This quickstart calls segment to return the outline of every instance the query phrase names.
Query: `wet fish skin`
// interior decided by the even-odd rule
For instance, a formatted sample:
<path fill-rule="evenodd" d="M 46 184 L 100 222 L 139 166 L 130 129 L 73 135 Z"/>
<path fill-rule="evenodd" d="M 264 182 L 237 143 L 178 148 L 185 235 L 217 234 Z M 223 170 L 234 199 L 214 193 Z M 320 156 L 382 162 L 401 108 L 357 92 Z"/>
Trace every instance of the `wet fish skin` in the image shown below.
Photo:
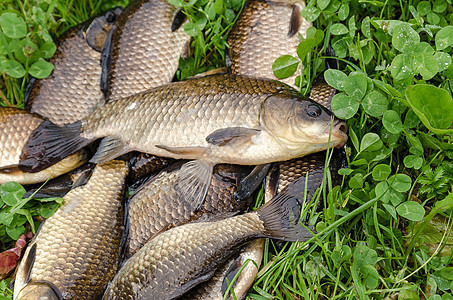
<path fill-rule="evenodd" d="M 196 209 L 192 203 L 186 201 L 177 191 L 174 186 L 179 177 L 183 162 L 177 162 L 164 170 L 150 180 L 138 191 L 131 198 L 128 207 L 128 226 L 129 230 L 126 254 L 128 258 L 144 245 L 151 238 L 162 231 L 202 218 L 206 220 L 220 214 L 243 212 L 251 205 L 251 199 L 235 199 L 234 196 L 238 188 L 238 183 L 253 169 L 249 166 L 229 165 L 219 165 L 215 168 L 205 200 L 200 208 Z"/>
<path fill-rule="evenodd" d="M 326 149 L 332 117 L 329 112 L 314 102 L 300 96 L 283 84 L 276 81 L 231 75 L 217 75 L 164 85 L 148 92 L 108 103 L 104 106 L 97 109 L 87 118 L 59 129 L 49 122 L 40 126 L 29 140 L 21 157 L 21 164 L 24 169 L 36 170 L 52 160 L 57 160 L 78 148 L 98 138 L 114 136 L 101 145 L 93 162 L 107 160 L 122 153 L 137 150 L 161 156 L 185 159 L 202 159 L 215 163 L 260 164 L 276 160 L 282 160 Z M 346 123 L 335 120 L 331 138 L 331 147 L 344 144 L 347 138 L 345 133 Z M 48 140 L 54 141 L 58 137 L 68 139 L 59 147 L 66 147 L 66 152 L 54 147 Z M 179 132 L 186 132 L 183 136 Z"/>
<path fill-rule="evenodd" d="M 103 46 L 106 41 L 108 33 L 111 29 L 117 17 L 121 12 L 121 8 L 115 8 L 87 23 L 74 27 L 63 34 L 57 43 L 58 47 L 54 56 L 48 61 L 54 65 L 53 73 L 48 78 L 33 81 L 28 87 L 29 91 L 26 96 L 27 109 L 46 118 L 59 125 L 71 123 L 83 118 L 93 111 L 95 107 L 104 104 L 105 98 L 100 86 L 102 69 L 100 61 Z"/>
<path fill-rule="evenodd" d="M 233 254 L 237 251 L 237 247 L 253 239 L 261 237 L 272 237 L 289 241 L 306 240 L 313 235 L 299 223 L 301 205 L 299 197 L 287 197 L 283 193 L 257 211 L 212 222 L 205 222 L 191 223 L 176 227 L 162 233 L 151 240 L 129 259 L 123 265 L 105 292 L 103 299 L 139 299 L 145 297 L 149 299 L 173 299 L 183 294 L 195 285 L 212 277 L 214 270 Z"/>
<path fill-rule="evenodd" d="M 296 49 L 300 41 L 298 33 L 306 39 L 306 30 L 313 25 L 300 16 L 300 11 L 306 7 L 304 1 L 298 0 L 249 0 L 246 3 L 238 19 L 229 34 L 227 42 L 229 46 L 228 54 L 229 58 L 227 64 L 232 73 L 266 78 L 277 79 L 273 74 L 272 65 L 276 59 L 282 55 L 290 55 L 297 57 Z M 294 75 L 281 81 L 295 87 L 295 77 L 301 73 L 299 69 Z"/>
<path fill-rule="evenodd" d="M 85 185 L 71 190 L 64 198 L 65 202 L 54 215 L 45 221 L 27 249 L 16 276 L 14 299 L 38 299 L 42 294 L 49 295 L 54 291 L 54 297 L 58 298 L 58 292 L 65 299 L 94 299 L 101 296 L 108 282 L 115 275 L 122 235 L 123 215 L 122 202 L 125 178 L 128 171 L 126 163 L 122 161 L 113 161 L 97 166 L 89 182 Z"/>
<path fill-rule="evenodd" d="M 135 0 L 130 3 L 119 18 L 113 34 L 110 59 L 111 60 L 109 73 L 107 97 L 109 101 L 126 97 L 167 83 L 171 81 L 178 67 L 180 56 L 185 53 L 190 37 L 184 33 L 181 19 L 183 15 L 178 8 L 174 7 L 165 0 Z"/>
<path fill-rule="evenodd" d="M 80 151 L 45 169 L 36 173 L 30 173 L 19 170 L 18 166 L 22 149 L 27 139 L 33 131 L 43 120 L 39 116 L 29 113 L 24 110 L 14 108 L 0 107 L 0 184 L 9 181 L 15 181 L 21 184 L 29 184 L 43 182 L 50 178 L 54 178 L 75 168 L 82 164 L 87 158 L 85 151 Z"/>

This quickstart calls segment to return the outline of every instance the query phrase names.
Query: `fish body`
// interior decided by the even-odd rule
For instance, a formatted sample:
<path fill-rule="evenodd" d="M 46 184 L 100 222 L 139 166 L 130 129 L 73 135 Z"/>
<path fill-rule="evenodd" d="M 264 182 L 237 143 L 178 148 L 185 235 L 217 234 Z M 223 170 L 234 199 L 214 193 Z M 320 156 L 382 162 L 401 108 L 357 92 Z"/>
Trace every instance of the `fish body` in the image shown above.
<path fill-rule="evenodd" d="M 251 165 L 265 164 L 274 161 L 285 160 L 324 150 L 328 147 L 341 146 L 347 141 L 346 123 L 338 120 L 333 120 L 329 112 L 314 102 L 303 97 L 285 84 L 272 80 L 258 79 L 228 74 L 204 77 L 165 85 L 140 94 L 107 103 L 82 121 L 59 127 L 50 122 L 42 123 L 24 147 L 21 157 L 21 167 L 25 170 L 37 171 L 50 163 L 56 162 L 84 146 L 99 138 L 104 138 L 91 162 L 97 163 L 107 161 L 125 153 L 135 150 L 152 154 L 180 159 L 196 159 L 185 164 L 179 177 L 178 186 L 182 193 L 199 205 L 203 200 L 210 182 L 213 165 L 220 163 Z"/>
<path fill-rule="evenodd" d="M 276 79 L 273 74 L 272 65 L 277 58 L 283 55 L 291 55 L 297 58 L 297 48 L 300 41 L 299 34 L 306 38 L 306 30 L 313 25 L 304 19 L 299 12 L 306 7 L 304 1 L 294 0 L 286 1 L 278 0 L 274 1 L 264 0 L 249 0 L 246 3 L 238 19 L 229 34 L 227 42 L 229 46 L 227 65 L 233 74 L 237 74 Z M 295 87 L 295 77 L 301 72 L 299 71 L 292 76 L 281 80 L 284 82 Z"/>
<path fill-rule="evenodd" d="M 325 170 L 325 166 L 326 152 L 324 151 L 300 158 L 278 163 L 270 173 L 266 181 L 266 190 L 265 195 L 266 199 L 270 199 L 293 183 L 291 188 L 294 190 L 298 190 L 303 195 L 306 190 L 308 202 L 314 196 L 315 192 L 321 185 Z M 338 170 L 347 166 L 347 163 L 345 153 L 343 149 L 334 149 L 334 150 L 329 166 L 331 173 L 333 185 L 341 184 L 341 177 L 338 173 Z M 308 176 L 307 189 L 306 188 L 306 176 Z"/>
<path fill-rule="evenodd" d="M 86 155 L 83 150 L 69 156 L 61 161 L 38 172 L 34 173 L 23 172 L 18 168 L 20 155 L 23 147 L 30 134 L 44 121 L 38 116 L 16 108 L 12 108 L 0 107 L 0 184 L 9 181 L 15 181 L 22 184 L 29 184 L 42 182 L 60 175 L 74 169 L 83 163 L 86 159 Z"/>
<path fill-rule="evenodd" d="M 129 257 L 139 249 L 150 239 L 157 234 L 172 227 L 180 225 L 201 218 L 206 219 L 219 214 L 243 212 L 249 207 L 251 199 L 235 199 L 234 195 L 238 189 L 239 182 L 251 171 L 251 167 L 247 166 L 231 165 L 218 165 L 214 169 L 210 185 L 207 192 L 206 198 L 201 207 L 197 209 L 183 197 L 181 197 L 175 187 L 183 162 L 178 162 L 165 169 L 146 183 L 132 196 L 128 206 L 128 224 L 129 230 L 127 248 L 127 257 Z"/>
<path fill-rule="evenodd" d="M 179 64 L 179 58 L 186 50 L 190 37 L 185 33 L 182 25 L 185 21 L 185 17 L 180 10 L 165 0 L 137 0 L 130 3 L 119 18 L 113 34 L 111 49 L 111 63 L 107 82 L 108 86 L 108 100 L 115 100 L 129 96 L 172 81 Z"/>
<path fill-rule="evenodd" d="M 253 239 L 261 237 L 272 237 L 290 241 L 305 240 L 311 237 L 311 233 L 299 223 L 301 205 L 300 207 L 299 199 L 279 194 L 273 201 L 254 212 L 217 221 L 190 223 L 173 228 L 158 235 L 152 239 L 128 260 L 123 265 L 105 292 L 103 299 L 173 299 L 184 294 L 188 290 L 197 284 L 211 278 L 216 268 L 221 265 L 236 252 L 238 247 Z"/>
<path fill-rule="evenodd" d="M 44 117 L 59 125 L 71 123 L 84 118 L 92 112 L 95 107 L 103 105 L 105 101 L 104 94 L 101 89 L 101 76 L 102 72 L 101 59 L 102 51 L 116 18 L 121 12 L 121 8 L 116 8 L 94 19 L 88 23 L 77 26 L 67 31 L 57 43 L 58 47 L 54 56 L 49 61 L 55 66 L 52 74 L 47 78 L 39 80 L 33 80 L 28 89 L 30 89 L 26 96 L 28 110 Z"/>
<path fill-rule="evenodd" d="M 128 170 L 125 161 L 112 161 L 104 164 L 97 165 L 90 179 L 86 185 L 75 188 L 65 195 L 63 204 L 54 215 L 45 221 L 27 249 L 16 276 L 14 291 L 14 299 L 40 299 L 46 295 L 50 295 L 56 299 L 95 299 L 102 295 L 107 284 L 115 275 L 119 254 L 122 235 L 123 215 L 122 202 L 124 187 L 124 183 Z"/>

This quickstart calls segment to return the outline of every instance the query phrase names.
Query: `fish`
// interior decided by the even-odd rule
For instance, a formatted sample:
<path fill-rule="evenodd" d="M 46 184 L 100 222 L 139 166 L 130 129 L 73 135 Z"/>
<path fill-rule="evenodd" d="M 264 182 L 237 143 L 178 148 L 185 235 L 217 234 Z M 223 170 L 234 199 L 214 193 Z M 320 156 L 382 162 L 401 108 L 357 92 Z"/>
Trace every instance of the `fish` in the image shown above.
<path fill-rule="evenodd" d="M 171 82 L 179 65 L 179 58 L 187 54 L 190 37 L 185 33 L 182 25 L 186 22 L 186 17 L 182 11 L 165 0 L 135 0 L 130 3 L 119 18 L 114 30 L 110 47 L 108 68 L 105 73 L 105 79 L 103 83 L 108 101 L 113 101 Z"/>
<path fill-rule="evenodd" d="M 140 94 L 107 103 L 93 112 L 90 116 L 80 121 L 60 127 L 47 120 L 42 123 L 27 141 L 22 151 L 20 165 L 23 170 L 35 172 L 73 153 L 99 138 L 103 138 L 96 153 L 90 161 L 94 163 L 105 162 L 125 153 L 135 150 L 151 154 L 179 159 L 193 159 L 184 165 L 176 186 L 181 194 L 198 206 L 202 203 L 209 185 L 214 165 L 221 163 L 249 165 L 258 165 L 276 161 L 286 160 L 324 150 L 328 147 L 341 147 L 347 140 L 347 124 L 333 117 L 330 112 L 315 102 L 304 97 L 284 83 L 272 80 L 226 74 L 205 77 L 167 84 Z"/>
<path fill-rule="evenodd" d="M 177 299 L 180 300 L 190 300 L 194 299 L 201 300 L 220 300 L 224 299 L 224 295 L 229 292 L 228 288 L 230 284 L 234 281 L 232 288 L 235 298 L 229 293 L 226 299 L 245 299 L 247 292 L 252 285 L 262 261 L 264 248 L 265 239 L 258 239 L 250 242 L 243 246 L 238 255 L 228 261 L 215 272 L 213 277 L 208 281 L 202 283 L 190 290 L 185 294 Z M 234 276 L 238 276 L 236 280 Z"/>
<path fill-rule="evenodd" d="M 109 34 L 117 18 L 121 13 L 122 9 L 118 7 L 107 12 L 103 15 L 95 18 L 93 20 L 72 28 L 63 34 L 57 43 L 58 47 L 54 56 L 48 61 L 54 65 L 53 73 L 48 78 L 37 80 L 31 80 L 26 93 L 26 106 L 28 110 L 50 120 L 56 124 L 62 125 L 74 122 L 83 118 L 91 113 L 95 107 L 103 105 L 105 101 L 105 97 L 101 87 L 102 66 L 101 61 L 103 48 L 109 38 Z"/>
<path fill-rule="evenodd" d="M 201 218 L 208 219 L 218 214 L 245 212 L 251 204 L 251 197 L 240 199 L 234 197 L 237 190 L 242 181 L 252 170 L 252 166 L 226 165 L 217 165 L 214 170 L 205 200 L 199 209 L 193 206 L 191 202 L 186 202 L 184 197 L 180 197 L 179 193 L 175 190 L 175 185 L 184 162 L 180 161 L 166 168 L 146 183 L 132 196 L 128 205 L 128 226 L 129 230 L 126 257 L 130 257 L 149 240 L 161 232 L 169 229 Z M 251 187 L 252 193 L 258 186 Z M 264 173 L 260 181 L 264 180 Z"/>
<path fill-rule="evenodd" d="M 128 171 L 126 162 L 117 160 L 102 164 L 96 166 L 90 179 L 87 184 L 73 189 L 65 195 L 63 205 L 50 218 L 46 219 L 28 247 L 24 256 L 18 268 L 14 288 L 14 299 L 41 299 L 46 296 L 50 299 L 96 299 L 102 296 L 108 282 L 112 280 L 117 270 L 117 263 L 119 256 L 123 230 L 123 200 L 124 184 Z"/>
<path fill-rule="evenodd" d="M 124 263 L 106 290 L 103 299 L 173 299 L 182 295 L 192 287 L 212 277 L 217 267 L 221 265 L 236 252 L 238 247 L 251 240 L 262 237 L 270 237 L 288 241 L 305 241 L 313 236 L 311 228 L 308 229 L 299 223 L 301 206 L 300 199 L 280 193 L 270 202 L 255 211 L 241 215 L 227 217 L 216 221 L 190 223 L 172 228 L 156 236 Z"/>
<path fill-rule="evenodd" d="M 307 21 L 301 16 L 301 12 L 305 7 L 304 1 L 298 0 L 250 0 L 246 2 L 241 13 L 229 34 L 227 39 L 228 49 L 228 53 L 226 64 L 231 73 L 265 78 L 276 79 L 273 73 L 272 65 L 277 58 L 283 55 L 291 55 L 297 58 L 297 48 L 300 42 L 299 34 L 306 38 L 307 29 L 312 26 L 312 23 Z M 295 81 L 296 76 L 301 74 L 303 67 L 302 65 L 295 74 L 287 78 L 280 80 L 296 88 Z"/>
<path fill-rule="evenodd" d="M 58 176 L 74 169 L 81 165 L 88 157 L 86 151 L 82 150 L 36 173 L 31 173 L 25 172 L 19 169 L 19 158 L 23 147 L 27 139 L 33 131 L 36 128 L 43 122 L 42 118 L 34 114 L 29 113 L 24 110 L 16 108 L 0 107 L 0 184 L 10 181 L 14 181 L 23 184 L 28 184 L 39 183 Z"/>

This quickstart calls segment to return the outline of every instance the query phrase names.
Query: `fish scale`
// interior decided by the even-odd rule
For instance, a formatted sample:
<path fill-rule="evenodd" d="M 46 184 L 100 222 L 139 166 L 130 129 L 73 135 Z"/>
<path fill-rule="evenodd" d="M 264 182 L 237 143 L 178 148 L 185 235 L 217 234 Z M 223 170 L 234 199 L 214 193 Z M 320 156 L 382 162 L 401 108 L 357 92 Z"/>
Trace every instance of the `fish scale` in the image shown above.
<path fill-rule="evenodd" d="M 90 180 L 86 185 L 71 190 L 64 198 L 64 203 L 54 215 L 45 221 L 29 246 L 19 267 L 15 285 L 15 299 L 20 299 L 28 291 L 33 290 L 33 282 L 44 281 L 52 283 L 66 299 L 72 298 L 87 299 L 102 295 L 105 287 L 115 274 L 122 234 L 123 216 L 122 201 L 125 177 L 129 171 L 124 161 L 113 161 L 96 167 Z M 28 277 L 26 272 L 27 268 L 32 268 Z M 35 255 L 31 249 L 35 249 Z"/>
<path fill-rule="evenodd" d="M 276 78 L 273 73 L 272 65 L 275 60 L 282 55 L 290 55 L 297 57 L 296 51 L 300 40 L 297 33 L 300 33 L 305 39 L 307 29 L 312 26 L 311 22 L 308 22 L 300 16 L 300 12 L 305 6 L 304 1 L 280 1 L 252 0 L 246 2 L 240 16 L 229 34 L 227 42 L 229 46 L 228 52 L 231 62 L 231 72 L 235 74 L 250 75 L 265 78 Z M 291 36 L 287 36 L 290 26 L 290 21 L 293 11 L 294 5 L 299 8 L 300 25 L 295 34 Z M 295 77 L 301 73 L 299 69 L 295 74 L 281 81 L 293 86 L 294 88 Z"/>
<path fill-rule="evenodd" d="M 164 170 L 143 185 L 143 187 L 132 196 L 128 208 L 128 218 L 129 230 L 126 256 L 130 256 L 144 245 L 148 240 L 161 231 L 176 226 L 195 220 L 201 217 L 205 218 L 224 213 L 243 212 L 248 208 L 251 199 L 234 199 L 234 196 L 237 191 L 238 187 L 237 181 L 241 181 L 250 171 L 252 167 L 233 165 L 220 165 L 215 168 L 205 200 L 202 205 L 197 211 L 192 204 L 180 198 L 174 187 L 174 185 L 178 179 L 182 163 L 176 163 L 176 164 Z M 227 173 L 232 173 L 226 178 L 218 174 Z M 229 179 L 232 175 L 234 180 Z"/>
<path fill-rule="evenodd" d="M 232 246 L 264 230 L 263 224 L 256 215 L 249 214 L 209 224 L 202 223 L 207 226 L 199 226 L 199 223 L 187 224 L 162 233 L 145 246 L 131 258 L 135 263 L 125 263 L 114 279 L 104 295 L 104 299 L 135 299 L 141 295 L 146 295 L 148 299 L 165 299 L 171 297 L 172 287 L 186 283 L 189 279 L 188 275 L 199 273 L 205 268 L 209 268 L 216 265 L 221 252 L 227 252 Z M 147 285 L 146 290 L 139 290 L 133 286 Z"/>
<path fill-rule="evenodd" d="M 59 125 L 71 123 L 83 118 L 92 112 L 96 106 L 104 104 L 105 98 L 100 85 L 102 71 L 101 60 L 101 52 L 110 30 L 117 16 L 121 13 L 121 9 L 116 8 L 94 19 L 89 23 L 85 23 L 70 29 L 62 35 L 58 42 L 58 46 L 55 55 L 48 61 L 54 65 L 53 74 L 46 78 L 34 81 L 30 87 L 30 95 L 26 94 L 27 109 L 44 117 Z M 91 38 L 100 45 L 90 45 Z M 107 21 L 107 15 L 113 19 Z M 93 46 L 100 47 L 100 49 L 93 48 Z"/>
<path fill-rule="evenodd" d="M 166 83 L 171 81 L 178 67 L 180 57 L 190 39 L 181 26 L 172 33 L 172 23 L 178 9 L 170 4 L 165 0 L 138 0 L 130 3 L 118 20 L 112 39 L 111 65 L 109 75 L 109 81 L 108 100 L 117 100 Z"/>
<path fill-rule="evenodd" d="M 236 126 L 251 128 L 258 128 L 261 105 L 266 98 L 265 93 L 278 93 L 277 87 L 285 88 L 285 86 L 276 82 L 268 81 L 268 87 L 260 92 L 255 90 L 263 85 L 253 85 L 254 80 L 250 78 L 228 77 L 213 77 L 204 79 L 204 85 L 194 80 L 175 83 L 170 86 L 159 87 L 148 93 L 144 93 L 119 101 L 108 102 L 104 107 L 98 109 L 83 122 L 81 136 L 88 139 L 98 136 L 118 135 L 118 130 L 124 130 L 122 134 L 134 133 L 129 144 L 131 148 L 145 152 L 155 148 L 155 145 L 163 144 L 167 146 L 183 146 L 180 144 L 203 146 L 207 146 L 206 136 L 220 128 Z M 163 156 L 168 155 L 167 151 L 156 149 L 155 154 Z M 265 96 L 257 97 L 252 96 L 260 93 Z M 137 122 L 137 120 L 146 120 L 146 122 Z M 158 126 L 148 126 L 154 123 Z M 148 137 L 154 137 L 150 142 Z M 223 95 L 217 95 L 221 91 Z M 179 134 L 184 131 L 184 135 Z"/>

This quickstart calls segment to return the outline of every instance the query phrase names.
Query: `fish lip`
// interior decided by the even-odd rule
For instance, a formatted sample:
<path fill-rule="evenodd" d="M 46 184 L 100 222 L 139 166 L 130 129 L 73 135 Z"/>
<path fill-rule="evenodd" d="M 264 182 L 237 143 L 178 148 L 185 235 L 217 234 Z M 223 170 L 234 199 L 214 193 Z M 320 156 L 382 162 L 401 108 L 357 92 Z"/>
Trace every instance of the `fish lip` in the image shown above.
<path fill-rule="evenodd" d="M 335 139 L 333 142 L 331 139 L 331 143 L 333 143 L 335 148 L 341 149 L 346 143 L 348 139 L 347 131 L 348 129 L 348 125 L 344 121 L 337 119 L 333 122 L 331 134 Z M 330 126 L 326 129 L 328 134 L 331 128 Z"/>

